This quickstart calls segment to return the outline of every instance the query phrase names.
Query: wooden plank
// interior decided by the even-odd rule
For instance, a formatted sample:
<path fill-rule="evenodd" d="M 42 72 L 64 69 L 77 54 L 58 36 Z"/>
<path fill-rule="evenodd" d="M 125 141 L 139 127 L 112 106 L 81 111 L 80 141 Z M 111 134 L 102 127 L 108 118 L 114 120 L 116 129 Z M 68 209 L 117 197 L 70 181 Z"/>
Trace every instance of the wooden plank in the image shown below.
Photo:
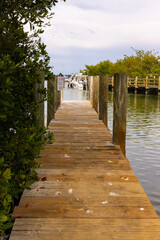
<path fill-rule="evenodd" d="M 119 146 L 111 145 L 113 144 L 104 146 L 103 145 L 101 146 L 91 145 L 87 146 L 86 144 L 78 145 L 72 145 L 68 146 L 60 144 L 62 145 L 59 146 L 55 145 L 55 143 L 52 145 L 47 145 L 45 148 L 45 150 L 42 150 L 41 153 L 43 152 L 47 152 L 51 151 L 56 152 L 56 151 L 60 152 L 61 150 L 65 151 L 66 150 L 70 150 L 74 151 L 78 149 L 79 151 L 79 149 L 83 150 L 87 150 L 88 151 L 89 149 L 94 150 L 106 150 L 111 149 L 116 150 L 114 149 L 120 150 Z"/>
<path fill-rule="evenodd" d="M 23 219 L 16 219 L 16 223 L 17 223 L 14 227 L 14 231 L 22 230 L 35 231 L 38 227 L 39 231 L 49 231 L 56 232 L 58 227 L 59 228 L 65 232 L 77 232 L 82 231 L 80 232 L 85 232 L 86 228 L 90 229 L 92 231 L 102 231 L 113 232 L 116 230 L 115 229 L 120 232 L 145 232 L 143 231 L 150 232 L 152 231 L 160 233 L 160 221 L 158 221 L 154 219 L 121 219 L 121 221 L 118 220 L 120 219 L 109 219 L 111 220 L 103 219 L 84 219 L 78 218 L 77 220 L 69 218 L 70 219 L 56 218 L 45 218 L 47 219 L 39 218 L 33 218 L 29 220 L 25 218 Z M 78 223 L 78 228 L 77 226 Z"/>
<path fill-rule="evenodd" d="M 99 152 L 93 150 L 94 154 L 94 155 L 91 153 L 88 152 L 90 151 L 84 152 L 81 149 L 81 156 L 79 153 L 80 151 L 77 151 L 77 154 L 75 150 L 74 153 L 70 152 L 67 152 L 67 151 L 63 153 L 41 153 L 40 156 L 44 158 L 54 158 L 52 159 L 57 158 L 55 159 L 60 158 L 66 159 L 70 158 L 74 158 L 73 159 L 75 158 L 81 159 L 83 158 L 87 159 L 89 158 L 93 159 L 93 155 L 95 159 L 99 159 L 103 158 L 104 159 L 106 155 L 106 153 L 105 152 L 101 153 L 97 153 Z M 113 157 L 111 158 L 116 158 L 116 157 L 120 159 L 124 159 L 124 155 L 121 153 L 120 155 L 119 152 L 114 152 L 114 153 L 108 150 L 108 158 Z M 113 163 L 114 165 L 114 162 Z"/>
<path fill-rule="evenodd" d="M 41 181 L 37 183 L 33 184 L 31 190 L 25 190 L 23 196 L 35 196 L 35 194 L 39 197 L 48 196 L 52 197 L 63 196 L 72 196 L 72 195 L 76 198 L 81 198 L 86 196 L 87 194 L 88 198 L 92 197 L 96 194 L 97 194 L 104 197 L 102 198 L 111 197 L 130 197 L 134 196 L 139 197 L 144 197 L 145 193 L 143 189 L 139 183 L 137 182 L 112 182 L 112 179 L 110 179 L 111 182 L 92 183 L 84 182 L 83 181 L 78 183 L 78 189 L 77 187 L 77 183 L 75 183 L 68 181 L 60 181 L 60 180 L 52 182 L 46 181 L 45 182 Z"/>
<path fill-rule="evenodd" d="M 160 231 L 160 226 L 159 221 L 152 219 L 126 219 L 121 219 L 120 221 L 116 219 L 79 219 L 81 218 L 76 219 L 46 218 L 45 220 L 42 218 L 34 218 L 32 219 L 16 219 L 16 223 L 13 230 L 11 240 L 26 239 L 33 237 L 30 239 L 53 239 L 53 235 L 55 239 L 76 239 L 74 240 L 87 239 L 89 240 L 94 239 L 125 239 L 132 240 L 139 239 L 139 240 L 143 239 L 147 240 L 151 239 L 158 240 L 159 235 Z"/>
<path fill-rule="evenodd" d="M 48 208 L 50 208 L 55 205 L 64 206 L 76 206 L 80 207 L 84 206 L 88 208 L 91 206 L 96 207 L 104 205 L 111 206 L 133 206 L 142 207 L 151 206 L 151 204 L 149 200 L 145 197 L 139 197 L 141 198 L 133 197 L 117 197 L 115 198 L 111 197 L 107 197 L 104 201 L 104 197 L 100 195 L 98 196 L 94 196 L 91 198 L 85 197 L 76 199 L 78 198 L 71 197 L 70 194 L 67 198 L 67 195 L 65 198 L 60 196 L 52 197 L 47 197 L 47 196 L 42 198 L 31 196 L 32 197 L 27 197 L 23 196 L 21 199 L 19 206 L 23 207 L 32 207 L 32 208 L 36 207 L 41 208 L 41 206 Z"/>
<path fill-rule="evenodd" d="M 41 231 L 35 230 L 37 231 L 14 231 L 13 235 L 11 236 L 10 240 L 26 240 L 30 239 L 35 240 L 70 240 L 68 239 L 81 240 L 83 239 L 88 240 L 96 240 L 98 239 L 103 240 L 114 239 L 137 240 L 159 240 L 159 237 L 160 233 L 152 231 L 148 232 L 126 232 L 107 232 L 104 230 L 100 232 L 90 231 L 86 230 L 85 232 L 75 232 L 77 233 L 71 232 L 59 232 L 58 229 L 56 233 L 51 231 L 50 232 L 46 231 Z"/>
<path fill-rule="evenodd" d="M 55 142 L 50 145 L 46 145 L 45 149 L 41 151 L 40 156 L 36 161 L 44 163 L 42 168 L 37 169 L 39 180 L 31 186 L 31 190 L 25 190 L 20 201 L 19 206 L 15 208 L 13 218 L 16 218 L 10 239 L 13 240 L 54 240 L 98 240 L 122 239 L 129 240 L 160 240 L 160 222 L 157 215 L 139 182 L 130 166 L 128 159 L 122 153 L 119 146 L 113 146 L 111 133 L 107 129 L 101 121 L 99 121 L 97 115 L 88 102 L 80 102 L 76 103 L 70 102 L 62 104 L 56 115 L 56 119 L 51 121 L 49 127 L 54 134 Z"/>
<path fill-rule="evenodd" d="M 90 178 L 92 176 L 96 178 L 105 179 L 103 178 L 113 179 L 117 179 L 117 181 L 125 181 L 125 178 L 128 178 L 127 179 L 134 176 L 135 177 L 133 170 L 107 170 L 103 168 L 99 169 L 98 167 L 98 172 L 96 168 L 92 169 L 88 169 L 86 168 L 85 170 L 80 168 L 78 169 L 55 169 L 57 168 L 51 169 L 47 169 L 39 168 L 35 170 L 37 171 L 37 173 L 42 175 L 43 174 L 47 175 L 50 174 L 54 174 L 63 176 L 65 179 L 65 177 L 74 175 L 87 177 L 88 176 Z"/>
<path fill-rule="evenodd" d="M 108 182 L 112 180 L 112 182 L 117 182 L 115 181 L 121 182 L 125 182 L 127 178 L 128 183 L 129 182 L 137 182 L 138 180 L 135 175 L 127 175 L 121 174 L 123 175 L 112 174 L 112 179 L 111 177 L 111 173 L 106 174 L 106 173 L 102 172 L 104 173 L 95 174 L 88 171 L 85 175 L 83 170 L 83 172 L 78 171 L 80 170 L 79 169 L 75 169 L 75 173 L 70 173 L 70 171 L 66 172 L 66 170 L 62 169 L 56 169 L 56 173 L 53 169 L 53 171 L 50 170 L 48 174 L 48 169 L 44 171 L 39 171 L 39 178 L 42 179 L 46 178 L 49 181 L 64 181 L 83 182 L 89 182 L 95 184 L 93 183 L 98 182 L 96 183 L 106 181 Z M 78 174 L 79 173 L 81 174 Z"/>
<path fill-rule="evenodd" d="M 78 187 L 79 191 L 84 189 L 85 186 L 88 189 L 92 187 L 93 191 L 98 191 L 102 190 L 105 192 L 110 190 L 117 191 L 118 188 L 118 192 L 124 191 L 128 191 L 129 188 L 130 190 L 130 192 L 144 193 L 144 191 L 139 182 L 111 182 L 101 181 L 101 183 L 95 181 L 94 186 L 93 188 L 93 182 L 89 183 L 91 182 L 81 181 L 83 182 L 79 182 Z M 74 190 L 74 189 L 78 191 L 76 188 L 77 187 L 77 183 L 73 183 L 69 181 L 63 180 L 64 181 L 57 180 L 59 181 L 39 181 L 32 184 L 31 189 L 64 189 L 72 187 L 73 192 Z M 91 191 L 88 190 L 88 195 Z M 31 190 L 28 190 L 28 192 L 31 192 Z M 106 195 L 107 197 L 107 194 Z"/>
<path fill-rule="evenodd" d="M 41 218 L 39 217 L 46 218 L 71 218 L 88 218 L 115 219 L 135 219 L 133 218 L 142 219 L 148 219 L 148 215 L 152 219 L 157 219 L 158 217 L 156 213 L 153 208 L 154 207 L 144 207 L 142 211 L 141 209 L 143 208 L 137 207 L 116 207 L 118 206 L 110 207 L 105 206 L 97 207 L 81 207 L 63 206 L 55 205 L 57 206 L 52 206 L 52 208 L 45 208 L 41 207 L 41 209 L 37 208 L 31 208 L 15 207 L 13 218 L 15 217 L 32 218 L 32 217 L 37 218 Z"/>

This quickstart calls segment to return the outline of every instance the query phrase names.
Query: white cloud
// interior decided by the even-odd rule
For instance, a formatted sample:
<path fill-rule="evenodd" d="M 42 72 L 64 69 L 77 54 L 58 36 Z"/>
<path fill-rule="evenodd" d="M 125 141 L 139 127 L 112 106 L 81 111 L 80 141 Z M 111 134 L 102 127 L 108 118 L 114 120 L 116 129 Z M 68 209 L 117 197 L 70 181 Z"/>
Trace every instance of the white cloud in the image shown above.
<path fill-rule="evenodd" d="M 88 10 L 91 9 L 100 9 L 101 11 L 110 12 L 110 13 L 113 12 L 131 12 L 136 10 L 138 5 L 138 8 L 144 8 L 149 2 L 149 0 L 144 0 L 146 1 L 140 0 L 142 1 L 136 0 L 129 0 L 131 1 L 125 0 L 101 0 L 97 1 L 93 0 L 79 0 L 81 1 L 73 0 L 69 0 L 68 3 L 68 4 L 77 6 L 77 7 Z"/>
<path fill-rule="evenodd" d="M 47 45 L 47 49 L 50 55 L 69 55 L 73 49 L 79 49 L 86 50 L 93 49 L 97 50 L 99 49 L 130 48 L 131 46 L 142 49 L 148 46 L 149 49 L 155 49 L 159 51 L 160 35 L 159 29 L 160 19 L 159 11 L 160 7 L 160 0 L 129 0 L 101 0 L 97 1 L 93 0 L 69 0 L 65 3 L 60 1 L 54 9 L 55 14 L 51 22 L 51 27 L 46 28 L 43 39 Z"/>
<path fill-rule="evenodd" d="M 143 1 L 141 0 L 141 5 L 139 9 L 139 0 L 130 1 L 126 0 L 113 0 L 89 1 L 79 0 L 76 5 L 77 0 L 68 1 L 68 3 L 59 3 L 55 9 L 55 14 L 51 22 L 51 27 L 47 28 L 44 35 L 44 39 L 47 45 L 48 51 L 52 54 L 56 54 L 64 52 L 68 53 L 67 48 L 100 48 L 118 47 L 126 45 L 131 46 L 132 43 L 137 44 L 152 45 L 158 45 L 160 41 L 159 25 L 160 21 L 159 8 L 160 10 L 160 1 L 154 0 L 151 2 L 147 0 Z M 119 8 L 119 12 L 117 14 L 117 8 L 111 12 L 103 9 L 112 9 L 116 4 Z M 129 7 L 133 11 L 127 11 Z M 143 2 L 144 8 L 141 8 Z M 101 9 L 97 7 L 100 5 Z M 124 12 L 124 6 L 126 7 Z M 90 10 L 87 9 L 90 7 Z M 89 7 L 85 8 L 85 6 Z"/>

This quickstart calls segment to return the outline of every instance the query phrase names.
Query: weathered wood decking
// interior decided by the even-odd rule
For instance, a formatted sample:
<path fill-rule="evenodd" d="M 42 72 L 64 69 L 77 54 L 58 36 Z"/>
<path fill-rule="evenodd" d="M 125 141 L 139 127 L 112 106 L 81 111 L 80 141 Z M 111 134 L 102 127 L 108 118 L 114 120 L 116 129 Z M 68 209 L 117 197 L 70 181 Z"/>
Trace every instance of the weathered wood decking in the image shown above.
<path fill-rule="evenodd" d="M 149 200 L 133 172 L 128 161 L 123 155 L 119 147 L 112 145 L 112 137 L 110 133 L 102 122 L 98 120 L 98 115 L 92 108 L 89 102 L 77 102 L 71 103 L 67 102 L 62 104 L 56 115 L 56 119 L 51 122 L 49 127 L 54 133 L 55 141 L 52 145 L 48 145 L 45 150 L 41 152 L 42 158 L 37 160 L 43 162 L 43 167 L 37 170 L 39 174 L 40 180 L 31 186 L 32 190 L 25 190 L 21 199 L 19 206 L 15 208 L 14 215 L 16 218 L 10 239 L 11 240 L 103 240 L 117 239 L 124 240 L 160 240 L 160 221 Z"/>

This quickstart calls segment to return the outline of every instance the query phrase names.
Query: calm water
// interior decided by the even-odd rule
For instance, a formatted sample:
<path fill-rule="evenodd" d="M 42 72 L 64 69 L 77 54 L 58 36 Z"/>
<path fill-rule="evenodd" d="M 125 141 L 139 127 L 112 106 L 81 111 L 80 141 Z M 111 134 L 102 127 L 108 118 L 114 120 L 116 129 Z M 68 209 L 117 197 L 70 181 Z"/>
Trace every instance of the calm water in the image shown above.
<path fill-rule="evenodd" d="M 157 96 L 137 94 L 128 94 L 127 126 L 126 148 L 127 152 L 127 156 L 134 171 L 144 189 L 153 205 L 159 216 L 160 216 L 160 97 Z M 65 88 L 63 98 L 65 100 L 88 100 L 88 93 L 89 92 L 75 89 L 69 89 Z M 109 92 L 108 107 L 108 127 L 112 133 L 113 113 L 113 93 Z"/>
<path fill-rule="evenodd" d="M 67 88 L 63 89 L 63 100 L 76 101 L 76 100 L 79 101 L 84 100 L 88 100 L 88 91 L 85 91 L 74 88 L 69 88 L 69 90 L 66 83 L 66 87 Z"/>
<path fill-rule="evenodd" d="M 142 186 L 147 194 L 155 209 L 160 217 L 160 97 L 153 95 L 132 94 L 128 94 L 127 124 L 126 149 L 126 154 L 134 171 Z M 108 119 L 109 128 L 112 133 L 113 113 L 113 93 L 109 92 L 108 113 L 109 114 Z"/>

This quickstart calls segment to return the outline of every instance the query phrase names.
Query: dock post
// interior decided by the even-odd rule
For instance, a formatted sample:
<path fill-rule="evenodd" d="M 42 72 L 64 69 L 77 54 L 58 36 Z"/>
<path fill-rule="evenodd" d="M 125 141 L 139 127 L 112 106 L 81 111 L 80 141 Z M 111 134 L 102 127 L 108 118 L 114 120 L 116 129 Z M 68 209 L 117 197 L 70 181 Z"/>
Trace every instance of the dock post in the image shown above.
<path fill-rule="evenodd" d="M 53 76 L 51 80 L 50 78 L 48 81 L 48 89 L 49 99 L 47 103 L 47 126 L 48 126 L 51 120 L 55 118 L 55 76 Z"/>
<path fill-rule="evenodd" d="M 114 76 L 112 76 L 112 92 L 114 88 Z"/>
<path fill-rule="evenodd" d="M 55 111 L 56 112 L 61 103 L 61 91 L 58 91 L 57 86 L 57 84 L 58 80 L 56 75 L 56 82 L 55 80 L 56 84 L 55 91 L 56 92 L 55 96 L 56 98 Z"/>
<path fill-rule="evenodd" d="M 108 76 L 100 76 L 99 81 L 99 120 L 102 120 L 107 127 L 107 110 L 108 94 Z"/>
<path fill-rule="evenodd" d="M 98 108 L 99 104 L 99 76 L 94 76 L 93 79 L 93 92 L 92 97 L 93 95 L 92 100 L 93 98 L 92 103 L 93 107 L 96 111 L 98 114 L 99 110 L 99 106 Z"/>
<path fill-rule="evenodd" d="M 86 87 L 86 91 L 88 91 L 88 76 L 85 76 Z"/>
<path fill-rule="evenodd" d="M 92 106 L 94 109 L 94 75 L 92 78 L 92 95 L 91 100 L 92 98 L 91 104 L 92 102 Z"/>
<path fill-rule="evenodd" d="M 42 127 L 46 126 L 45 125 L 45 118 L 44 113 L 45 115 L 44 110 L 44 101 L 42 99 L 43 99 L 43 97 L 39 95 L 40 103 L 39 104 L 39 108 L 40 114 L 39 112 L 39 117 Z M 43 78 L 43 82 L 40 84 L 40 88 L 44 88 L 44 77 L 41 78 Z M 42 100 L 42 102 L 40 101 Z"/>
<path fill-rule="evenodd" d="M 62 92 L 57 90 L 57 110 L 61 104 L 61 96 Z"/>
<path fill-rule="evenodd" d="M 87 91 L 89 91 L 89 76 L 87 76 Z"/>
<path fill-rule="evenodd" d="M 160 78 L 159 76 L 158 83 L 158 95 L 160 95 Z"/>
<path fill-rule="evenodd" d="M 146 76 L 145 87 L 145 92 L 147 95 L 149 90 L 148 83 L 148 76 Z"/>
<path fill-rule="evenodd" d="M 138 85 L 138 77 L 136 77 L 135 80 L 135 93 L 137 93 Z"/>
<path fill-rule="evenodd" d="M 114 75 L 114 99 L 113 118 L 113 144 L 120 145 L 120 147 L 124 155 L 125 155 L 125 151 L 126 133 L 126 123 L 127 95 L 127 75 L 126 73 L 122 73 L 118 74 L 118 73 Z"/>
<path fill-rule="evenodd" d="M 93 76 L 89 76 L 89 100 L 92 105 L 93 103 Z"/>
<path fill-rule="evenodd" d="M 128 75 L 127 80 L 127 92 L 129 88 L 129 82 L 130 80 Z"/>
<path fill-rule="evenodd" d="M 39 91 L 39 90 L 44 88 L 44 85 L 45 77 L 43 72 L 40 72 L 41 82 L 42 83 L 38 83 L 36 82 L 33 86 L 34 91 L 33 93 L 33 97 L 35 101 L 38 105 L 38 109 L 36 111 L 36 117 L 39 121 L 41 126 L 43 127 L 45 126 L 45 122 L 44 119 L 45 121 L 44 114 L 45 114 L 44 111 L 44 103 L 42 94 Z"/>

